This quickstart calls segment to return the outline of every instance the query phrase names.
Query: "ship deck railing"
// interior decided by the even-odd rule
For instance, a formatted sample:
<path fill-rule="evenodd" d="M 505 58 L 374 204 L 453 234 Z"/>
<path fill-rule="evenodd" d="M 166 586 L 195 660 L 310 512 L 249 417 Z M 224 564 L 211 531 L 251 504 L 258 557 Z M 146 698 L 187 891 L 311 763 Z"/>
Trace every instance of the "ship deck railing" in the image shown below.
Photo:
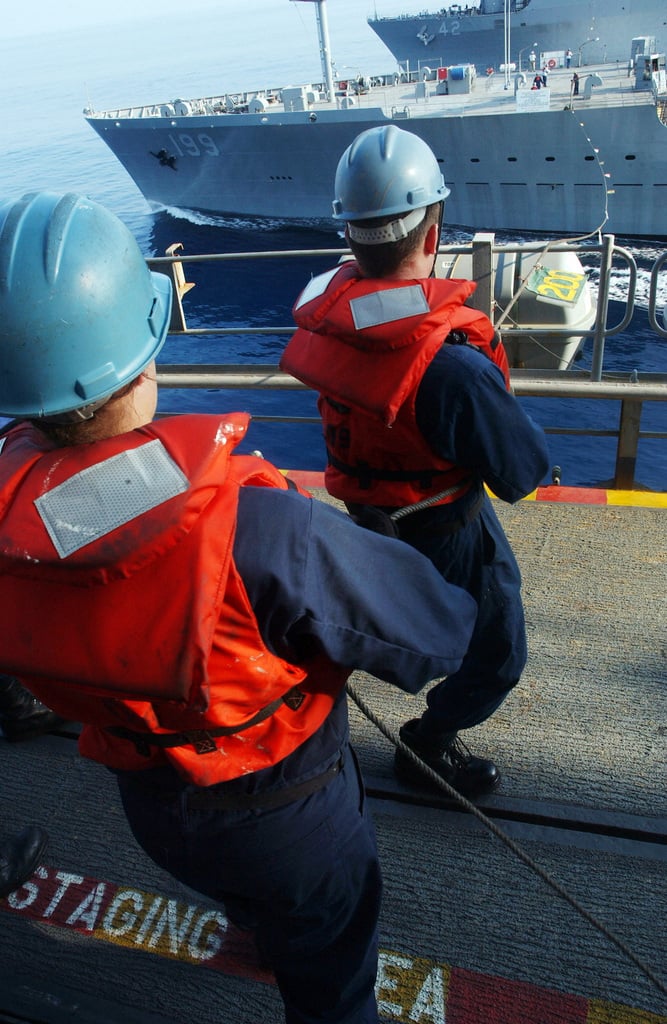
<path fill-rule="evenodd" d="M 538 339 L 543 335 L 551 338 L 577 336 L 593 338 L 591 369 L 544 370 L 512 369 L 510 382 L 517 396 L 545 399 L 612 400 L 618 403 L 618 415 L 615 427 L 572 426 L 572 419 L 545 428 L 548 434 L 616 439 L 613 479 L 608 482 L 610 489 L 631 490 L 637 486 L 636 471 L 640 445 L 649 439 L 667 443 L 667 430 L 642 430 L 642 414 L 647 403 L 667 403 L 667 372 L 616 372 L 604 368 L 605 347 L 609 339 L 626 331 L 634 315 L 638 269 L 632 254 L 608 234 L 595 244 L 549 243 L 549 252 L 576 252 L 586 260 L 599 260 L 598 293 L 594 323 L 587 331 L 580 326 L 542 329 L 505 325 L 504 318 L 511 310 L 498 310 L 493 297 L 491 268 L 496 254 L 543 250 L 545 243 L 497 244 L 493 235 L 475 236 L 471 245 L 442 245 L 440 254 L 472 255 L 472 278 L 479 284 L 473 298 L 476 307 L 487 313 L 505 337 Z M 184 264 L 219 263 L 222 268 L 231 261 L 258 261 L 330 256 L 340 258 L 350 252 L 339 248 L 257 251 L 186 255 L 178 244 L 171 246 L 165 256 L 148 259 L 149 266 L 171 276 L 175 297 L 169 334 L 176 336 L 207 337 L 278 335 L 287 338 L 294 332 L 294 324 L 271 324 L 247 327 L 235 325 L 189 326 L 186 297 L 193 285 L 185 280 Z M 265 363 L 162 363 L 157 369 L 160 386 L 167 389 L 236 390 L 308 390 L 301 382 L 281 371 L 278 365 Z M 651 272 L 648 312 L 649 325 L 658 337 L 667 340 L 667 309 L 659 308 L 659 285 L 667 274 L 667 250 L 656 259 Z M 620 320 L 609 325 L 610 286 L 613 279 L 616 295 L 620 276 L 625 293 L 623 311 Z M 304 425 L 320 422 L 312 417 L 292 415 L 266 416 L 253 416 L 257 422 Z"/>
<path fill-rule="evenodd" d="M 388 116 L 396 116 L 395 110 L 408 111 L 400 116 L 419 116 L 427 113 L 458 114 L 463 112 L 492 113 L 514 104 L 517 85 L 522 80 L 526 89 L 533 72 L 514 70 L 510 76 L 514 88 L 509 90 L 502 70 L 489 74 L 480 67 L 469 91 L 445 93 L 438 79 L 441 61 L 424 61 L 416 68 L 400 66 L 380 73 L 355 72 L 335 82 L 335 97 L 329 98 L 325 82 L 300 83 L 308 96 L 305 113 L 320 108 L 340 109 L 343 113 L 346 107 L 380 109 Z M 571 69 L 557 68 L 549 72 L 549 109 L 562 110 L 564 102 L 578 111 L 591 107 L 608 105 L 654 105 L 664 98 L 664 68 L 655 73 L 653 87 L 638 90 L 627 65 L 620 62 L 577 67 L 580 77 L 580 91 L 575 101 L 572 96 Z M 83 114 L 88 117 L 115 120 L 162 118 L 176 120 L 195 116 L 218 117 L 249 112 L 264 115 L 273 112 L 305 112 L 290 101 L 283 104 L 283 86 L 259 86 L 252 91 L 234 90 L 216 95 L 166 100 L 160 102 L 102 111 L 86 108 Z M 586 78 L 589 74 L 602 80 L 586 92 Z M 264 106 L 253 109 L 253 101 L 261 101 Z"/>

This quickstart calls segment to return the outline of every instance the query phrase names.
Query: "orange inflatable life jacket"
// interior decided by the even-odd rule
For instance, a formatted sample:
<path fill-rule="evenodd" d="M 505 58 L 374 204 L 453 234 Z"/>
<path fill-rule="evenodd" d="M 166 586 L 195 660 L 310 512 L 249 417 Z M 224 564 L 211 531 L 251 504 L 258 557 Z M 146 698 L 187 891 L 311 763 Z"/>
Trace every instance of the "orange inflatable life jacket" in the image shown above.
<path fill-rule="evenodd" d="M 284 351 L 280 367 L 318 391 L 328 457 L 325 481 L 329 493 L 349 503 L 402 507 L 448 491 L 438 503 L 453 502 L 464 494 L 471 484 L 469 471 L 439 457 L 426 442 L 415 420 L 415 400 L 423 375 L 443 344 L 469 344 L 480 350 L 498 366 L 509 389 L 509 369 L 504 349 L 488 317 L 463 304 L 476 288 L 474 282 L 431 278 L 424 280 L 372 280 L 361 277 L 355 262 L 350 261 L 310 282 L 298 300 L 293 312 L 298 328 Z"/>
<path fill-rule="evenodd" d="M 5 613 L 0 664 L 57 713 L 85 724 L 80 741 L 81 753 L 115 768 L 136 769 L 170 761 L 188 780 L 206 787 L 276 764 L 314 733 L 325 719 L 349 673 L 323 659 L 308 666 L 293 665 L 268 651 L 232 556 L 239 488 L 246 485 L 286 488 L 283 474 L 261 459 L 231 454 L 247 429 L 249 416 L 228 416 L 186 416 L 167 419 L 97 443 L 56 449 L 31 425 L 16 426 L 6 437 L 0 455 L 0 603 Z"/>

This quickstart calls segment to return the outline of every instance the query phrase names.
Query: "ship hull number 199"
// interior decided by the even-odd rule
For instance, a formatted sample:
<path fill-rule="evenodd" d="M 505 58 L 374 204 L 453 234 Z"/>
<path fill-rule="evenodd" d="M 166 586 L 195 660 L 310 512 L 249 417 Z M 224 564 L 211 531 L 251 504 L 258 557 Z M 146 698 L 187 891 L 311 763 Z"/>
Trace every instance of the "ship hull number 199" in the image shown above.
<path fill-rule="evenodd" d="M 196 133 L 196 135 L 188 133 L 180 133 L 176 134 L 170 133 L 168 137 L 175 155 L 180 157 L 187 156 L 193 157 L 208 156 L 212 156 L 216 157 L 221 155 L 218 147 L 209 134 L 205 133 Z"/>

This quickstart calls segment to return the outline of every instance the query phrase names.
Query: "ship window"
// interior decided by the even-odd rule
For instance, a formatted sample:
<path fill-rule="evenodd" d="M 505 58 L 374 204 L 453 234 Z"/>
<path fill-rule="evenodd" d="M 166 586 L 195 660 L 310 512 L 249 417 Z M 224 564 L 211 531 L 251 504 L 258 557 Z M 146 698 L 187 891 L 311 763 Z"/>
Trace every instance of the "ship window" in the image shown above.
<path fill-rule="evenodd" d="M 517 162 L 517 158 L 515 157 L 509 157 L 507 158 L 508 162 Z"/>
<path fill-rule="evenodd" d="M 592 155 L 588 155 L 583 158 L 587 161 L 592 161 L 596 160 L 596 157 Z"/>
<path fill-rule="evenodd" d="M 625 157 L 625 159 L 629 161 L 633 160 L 637 159 L 636 158 L 634 154 L 627 154 Z"/>
<path fill-rule="evenodd" d="M 480 161 L 480 159 L 475 157 L 473 157 L 470 162 L 475 163 L 479 163 Z"/>
<path fill-rule="evenodd" d="M 544 159 L 548 162 L 553 162 L 555 161 L 555 157 L 551 156 L 548 156 Z"/>

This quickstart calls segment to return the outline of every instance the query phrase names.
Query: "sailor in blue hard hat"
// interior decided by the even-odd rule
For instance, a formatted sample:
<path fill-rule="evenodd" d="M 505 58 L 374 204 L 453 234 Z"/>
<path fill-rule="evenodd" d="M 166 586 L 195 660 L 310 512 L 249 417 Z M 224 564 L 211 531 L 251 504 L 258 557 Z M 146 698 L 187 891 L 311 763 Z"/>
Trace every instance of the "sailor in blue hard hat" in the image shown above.
<path fill-rule="evenodd" d="M 490 318 L 466 305 L 475 288 L 474 282 L 433 277 L 445 200 L 449 193 L 436 152 L 416 133 L 387 124 L 361 132 L 342 154 L 334 177 L 333 219 L 342 223 L 354 258 L 310 281 L 292 310 L 298 328 L 284 351 L 280 366 L 318 392 L 327 456 L 325 483 L 331 495 L 344 502 L 356 522 L 396 535 L 429 556 L 444 578 L 466 588 L 479 605 L 476 628 L 461 669 L 428 691 L 424 714 L 403 724 L 400 737 L 447 783 L 472 798 L 496 788 L 501 772 L 490 758 L 473 755 L 458 734 L 488 719 L 519 680 L 526 661 L 526 639 L 518 566 L 484 487 L 510 503 L 533 491 L 549 468 L 544 431 L 529 418 L 511 392 L 507 358 Z M 393 763 L 400 779 L 423 787 L 433 783 L 400 748 Z"/>
<path fill-rule="evenodd" d="M 348 239 L 361 245 L 398 242 L 423 223 L 430 205 L 439 204 L 439 232 L 444 214 L 444 201 L 450 194 L 437 159 L 428 145 L 418 136 L 390 125 L 370 129 L 358 136 L 345 152 L 338 163 L 334 187 L 333 216 L 336 221 L 345 222 Z"/>
<path fill-rule="evenodd" d="M 0 415 L 76 422 L 89 419 L 121 388 L 132 381 L 155 359 L 166 339 L 171 307 L 171 283 L 165 275 L 150 272 L 130 230 L 104 207 L 80 195 L 44 192 L 28 194 L 19 201 L 0 207 L 0 230 L 4 242 L 0 252 L 0 274 L 3 284 L 0 324 L 0 343 L 3 355 L 3 372 L 0 378 Z"/>
<path fill-rule="evenodd" d="M 378 926 L 382 881 L 370 811 L 349 742 L 345 681 L 355 667 L 410 691 L 456 669 L 463 657 L 475 616 L 475 602 L 463 591 L 444 582 L 427 558 L 384 537 L 366 535 L 343 513 L 300 492 L 268 461 L 234 452 L 249 426 L 245 413 L 154 417 L 157 395 L 155 360 L 165 341 L 170 317 L 170 281 L 149 271 L 132 234 L 109 212 L 82 196 L 39 193 L 0 206 L 0 413 L 18 418 L 0 448 L 0 606 L 4 610 L 0 670 L 9 666 L 58 712 L 83 722 L 79 750 L 113 770 L 134 837 L 159 866 L 224 908 L 230 921 L 254 932 L 264 963 L 273 970 L 290 1024 L 377 1024 Z"/>

